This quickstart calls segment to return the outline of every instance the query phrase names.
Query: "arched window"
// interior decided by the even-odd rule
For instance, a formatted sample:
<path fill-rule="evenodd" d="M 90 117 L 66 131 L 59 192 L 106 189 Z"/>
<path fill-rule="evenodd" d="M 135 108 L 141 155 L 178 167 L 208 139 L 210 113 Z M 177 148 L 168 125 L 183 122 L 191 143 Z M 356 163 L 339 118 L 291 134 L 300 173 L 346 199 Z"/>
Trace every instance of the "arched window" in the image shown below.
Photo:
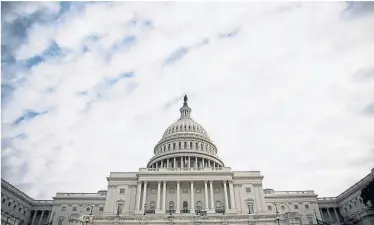
<path fill-rule="evenodd" d="M 190 144 L 190 149 L 194 148 L 192 147 L 193 145 L 191 141 Z"/>
<path fill-rule="evenodd" d="M 193 124 L 193 130 L 195 133 L 195 128 Z"/>
<path fill-rule="evenodd" d="M 195 143 L 195 148 L 198 149 L 198 142 Z"/>
<path fill-rule="evenodd" d="M 221 202 L 220 201 L 216 201 L 215 204 L 216 209 L 217 208 L 221 208 Z"/>
<path fill-rule="evenodd" d="M 176 149 L 176 143 L 173 143 L 173 149 Z"/>
<path fill-rule="evenodd" d="M 178 126 L 175 127 L 176 131 L 177 133 L 178 131 Z"/>
<path fill-rule="evenodd" d="M 169 203 L 169 209 L 172 209 L 173 211 L 174 207 L 174 203 L 175 202 L 171 201 Z"/>
<path fill-rule="evenodd" d="M 150 208 L 151 210 L 155 210 L 155 202 L 153 201 L 151 202 L 150 203 Z"/>
<path fill-rule="evenodd" d="M 168 152 L 170 149 L 170 144 L 168 144 Z"/>
<path fill-rule="evenodd" d="M 181 142 L 179 142 L 179 149 L 181 149 Z"/>
<path fill-rule="evenodd" d="M 184 149 L 187 149 L 187 142 L 184 142 Z"/>
<path fill-rule="evenodd" d="M 185 124 L 184 129 L 184 131 L 187 131 L 187 128 Z"/>
<path fill-rule="evenodd" d="M 203 150 L 203 144 L 201 142 L 200 149 Z"/>
<path fill-rule="evenodd" d="M 183 209 L 186 209 L 184 210 L 188 209 L 188 203 L 189 202 L 185 201 L 183 203 Z"/>

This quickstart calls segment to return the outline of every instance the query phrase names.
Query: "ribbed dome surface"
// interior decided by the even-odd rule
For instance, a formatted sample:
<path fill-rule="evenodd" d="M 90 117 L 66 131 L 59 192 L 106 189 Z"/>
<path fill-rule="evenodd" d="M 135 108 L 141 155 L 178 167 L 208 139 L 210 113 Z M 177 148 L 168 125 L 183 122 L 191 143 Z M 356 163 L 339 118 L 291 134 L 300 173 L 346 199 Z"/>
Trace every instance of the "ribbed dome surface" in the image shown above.
<path fill-rule="evenodd" d="M 205 129 L 198 123 L 193 120 L 189 117 L 187 118 L 182 118 L 177 121 L 168 127 L 164 133 L 162 139 L 168 138 L 170 136 L 177 134 L 184 134 L 188 133 L 195 134 L 199 134 L 203 136 L 207 139 L 210 140 L 210 138 Z"/>

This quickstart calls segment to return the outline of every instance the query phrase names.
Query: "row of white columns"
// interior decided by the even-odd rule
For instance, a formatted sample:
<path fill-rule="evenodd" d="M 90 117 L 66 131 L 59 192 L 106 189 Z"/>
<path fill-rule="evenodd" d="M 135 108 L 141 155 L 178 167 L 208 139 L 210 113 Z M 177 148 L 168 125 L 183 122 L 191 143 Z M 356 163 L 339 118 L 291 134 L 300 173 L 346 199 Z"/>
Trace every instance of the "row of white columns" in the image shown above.
<path fill-rule="evenodd" d="M 225 208 L 233 210 L 236 208 L 235 203 L 234 190 L 232 181 L 221 181 L 223 182 L 225 202 Z M 158 185 L 157 186 L 157 195 L 156 212 L 161 210 L 164 211 L 166 210 L 166 189 L 167 181 L 161 181 L 157 181 Z M 204 181 L 205 199 L 205 210 L 215 210 L 214 202 L 214 198 L 213 191 L 214 187 L 213 185 L 213 181 Z M 141 207 L 140 203 L 141 197 L 142 182 L 139 180 L 137 188 L 136 207 L 137 211 L 140 211 Z M 190 181 L 191 196 L 190 213 L 194 213 L 195 209 L 194 190 L 194 181 Z M 176 181 L 177 185 L 177 195 L 176 212 L 179 213 L 180 211 L 180 181 Z M 148 181 L 144 181 L 142 205 L 144 210 L 144 206 L 146 203 L 147 187 Z M 163 191 L 162 208 L 160 208 L 161 196 L 160 197 L 161 191 L 161 182 L 163 183 Z M 210 208 L 207 206 L 209 205 L 208 198 L 208 182 L 210 189 Z M 230 206 L 228 201 L 227 182 L 229 183 Z"/>
<path fill-rule="evenodd" d="M 332 217 L 329 209 L 331 208 L 325 208 L 327 212 L 329 218 L 329 222 L 332 223 L 333 221 L 333 217 Z M 340 221 L 338 214 L 335 207 L 333 209 L 334 211 L 335 221 Z M 320 211 L 322 218 L 324 217 L 323 214 L 323 208 L 321 208 Z"/>
<path fill-rule="evenodd" d="M 41 225 L 41 221 L 42 222 L 45 210 L 40 211 L 42 212 L 38 222 L 37 225 Z M 37 212 L 40 210 L 36 210 L 35 212 L 34 210 L 33 219 L 32 217 L 31 225 L 34 225 L 34 222 L 36 218 Z M 48 219 L 50 215 L 50 211 L 48 214 Z"/>
<path fill-rule="evenodd" d="M 180 156 L 182 157 L 167 158 L 166 160 L 162 160 L 158 161 L 150 166 L 150 168 L 177 168 L 177 162 L 180 162 L 180 168 L 191 168 L 191 156 Z M 194 161 L 194 168 L 201 167 L 222 167 L 220 164 L 212 160 L 201 158 L 196 156 Z"/>

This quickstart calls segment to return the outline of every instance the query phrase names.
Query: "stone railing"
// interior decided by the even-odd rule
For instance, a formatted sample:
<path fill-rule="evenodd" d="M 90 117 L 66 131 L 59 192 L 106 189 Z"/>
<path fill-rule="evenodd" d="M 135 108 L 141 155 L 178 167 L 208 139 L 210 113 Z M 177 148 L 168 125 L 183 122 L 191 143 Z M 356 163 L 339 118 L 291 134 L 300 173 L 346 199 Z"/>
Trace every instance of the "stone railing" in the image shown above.
<path fill-rule="evenodd" d="M 335 197 L 324 197 L 320 198 L 317 198 L 317 201 L 335 201 L 338 199 Z"/>
<path fill-rule="evenodd" d="M 303 194 L 308 195 L 315 194 L 314 191 L 308 190 L 310 191 L 276 191 L 272 194 L 279 195 L 298 195 Z"/>
<path fill-rule="evenodd" d="M 139 172 L 198 172 L 196 171 L 203 172 L 214 172 L 218 171 L 227 172 L 231 172 L 231 168 L 229 167 L 199 167 L 197 168 L 141 168 L 140 167 Z"/>
<path fill-rule="evenodd" d="M 98 193 L 58 193 L 57 192 L 56 197 L 101 197 L 106 196 Z"/>
<path fill-rule="evenodd" d="M 52 200 L 34 200 L 33 204 L 36 205 L 48 205 L 53 204 L 54 201 Z"/>

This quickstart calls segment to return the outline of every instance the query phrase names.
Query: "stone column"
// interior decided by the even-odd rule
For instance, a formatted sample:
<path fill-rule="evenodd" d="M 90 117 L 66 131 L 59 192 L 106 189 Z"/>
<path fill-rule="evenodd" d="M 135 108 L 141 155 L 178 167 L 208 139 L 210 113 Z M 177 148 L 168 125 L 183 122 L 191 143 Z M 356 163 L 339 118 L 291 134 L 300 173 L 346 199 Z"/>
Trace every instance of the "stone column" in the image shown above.
<path fill-rule="evenodd" d="M 145 210 L 144 207 L 145 203 L 146 205 L 146 200 L 147 186 L 147 181 L 144 181 L 143 197 L 143 202 L 142 209 Z"/>
<path fill-rule="evenodd" d="M 180 213 L 180 181 L 177 181 L 177 203 L 176 210 L 177 212 L 175 213 Z"/>
<path fill-rule="evenodd" d="M 38 224 L 39 225 L 41 224 L 44 214 L 44 210 L 43 210 L 40 217 Z"/>
<path fill-rule="evenodd" d="M 194 181 L 190 181 L 191 185 L 191 209 L 190 213 L 195 213 L 195 207 L 194 209 L 195 204 L 194 197 Z"/>
<path fill-rule="evenodd" d="M 208 210 L 209 208 L 208 197 L 207 182 L 208 181 L 204 181 L 205 189 L 205 209 Z"/>
<path fill-rule="evenodd" d="M 166 183 L 167 185 L 166 181 L 163 181 L 163 203 L 162 208 L 164 212 L 166 208 Z"/>
<path fill-rule="evenodd" d="M 188 168 L 191 168 L 191 157 L 189 155 L 188 160 Z"/>
<path fill-rule="evenodd" d="M 141 189 L 142 182 L 140 181 L 138 181 L 137 192 L 137 198 L 136 207 L 137 211 L 140 211 L 140 207 Z"/>
<path fill-rule="evenodd" d="M 159 211 L 160 209 L 160 199 L 161 185 L 161 181 L 158 181 L 158 185 L 157 200 L 157 206 L 156 210 Z"/>
<path fill-rule="evenodd" d="M 332 223 L 332 218 L 330 213 L 329 208 L 327 208 L 327 212 L 329 217 L 329 222 Z"/>
<path fill-rule="evenodd" d="M 235 210 L 236 206 L 235 205 L 235 199 L 233 186 L 233 182 L 231 181 L 229 182 L 230 196 L 231 210 Z"/>
<path fill-rule="evenodd" d="M 177 168 L 176 162 L 176 158 L 174 156 L 174 168 Z"/>
<path fill-rule="evenodd" d="M 228 201 L 227 186 L 227 181 L 223 181 L 224 190 L 225 204 L 225 208 L 228 209 L 230 208 L 227 206 L 229 206 Z"/>
<path fill-rule="evenodd" d="M 34 213 L 31 223 L 31 225 L 33 225 L 34 221 L 36 217 L 36 215 L 38 211 L 35 210 Z"/>
<path fill-rule="evenodd" d="M 334 209 L 334 213 L 336 218 L 336 220 L 340 225 L 340 220 L 337 212 L 335 207 L 332 209 Z"/>
<path fill-rule="evenodd" d="M 167 160 L 167 168 L 169 168 L 169 157 Z"/>
<path fill-rule="evenodd" d="M 213 191 L 214 187 L 213 186 L 213 181 L 210 181 L 210 191 L 211 205 L 210 209 L 213 210 L 214 210 L 214 204 Z"/>
<path fill-rule="evenodd" d="M 202 158 L 202 166 L 204 169 L 205 165 L 204 158 Z"/>
<path fill-rule="evenodd" d="M 199 167 L 198 166 L 198 159 L 196 155 L 195 160 L 195 168 Z"/>

